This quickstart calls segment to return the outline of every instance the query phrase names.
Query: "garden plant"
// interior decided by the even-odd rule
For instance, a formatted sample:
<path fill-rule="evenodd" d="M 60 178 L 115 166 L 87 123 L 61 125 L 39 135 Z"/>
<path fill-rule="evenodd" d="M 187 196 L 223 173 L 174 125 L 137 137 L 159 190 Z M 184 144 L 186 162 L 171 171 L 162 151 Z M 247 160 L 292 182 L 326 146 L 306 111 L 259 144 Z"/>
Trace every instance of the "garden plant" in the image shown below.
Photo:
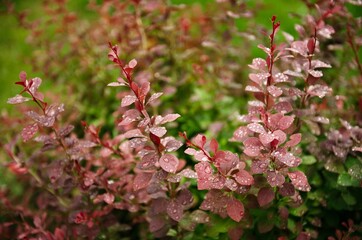
<path fill-rule="evenodd" d="M 41 78 L 30 72 L 20 71 L 18 80 L 12 81 L 20 91 L 14 96 L 7 95 L 7 106 L 1 111 L 0 144 L 0 239 L 7 239 L 261 239 L 356 239 L 362 239 L 362 49 L 362 5 L 360 1 L 346 0 L 294 1 L 287 15 L 274 13 L 284 1 L 258 1 L 219 0 L 213 1 L 120 0 L 84 1 L 79 5 L 72 5 L 75 1 L 38 1 L 33 14 L 18 7 L 19 2 L 4 1 L 4 12 L 15 19 L 18 28 L 26 32 L 27 40 L 33 51 L 17 61 L 28 64 Z"/>

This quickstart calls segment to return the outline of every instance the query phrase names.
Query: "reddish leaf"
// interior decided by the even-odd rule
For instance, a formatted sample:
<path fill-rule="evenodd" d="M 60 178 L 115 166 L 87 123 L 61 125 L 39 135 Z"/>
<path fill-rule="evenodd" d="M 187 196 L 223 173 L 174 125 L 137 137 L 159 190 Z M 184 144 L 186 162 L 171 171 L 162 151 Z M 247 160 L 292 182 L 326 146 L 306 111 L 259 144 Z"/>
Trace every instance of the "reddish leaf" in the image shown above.
<path fill-rule="evenodd" d="M 153 175 L 153 173 L 143 172 L 139 172 L 136 176 L 133 182 L 133 189 L 134 191 L 138 191 L 139 190 L 147 187 Z"/>
<path fill-rule="evenodd" d="M 216 139 L 212 139 L 210 142 L 210 149 L 212 153 L 216 154 L 218 150 L 218 143 Z"/>
<path fill-rule="evenodd" d="M 251 177 L 250 173 L 245 170 L 239 170 L 239 172 L 235 175 L 235 179 L 240 185 L 247 186 L 252 185 L 254 184 L 254 180 L 252 176 Z"/>
<path fill-rule="evenodd" d="M 269 160 L 258 160 L 256 161 L 252 161 L 251 169 L 251 173 L 254 174 L 258 174 L 266 172 L 266 171 L 268 168 L 269 164 Z"/>
<path fill-rule="evenodd" d="M 290 103 L 288 102 L 280 102 L 276 104 L 272 107 L 278 112 L 283 113 L 285 114 L 291 112 L 293 109 Z"/>
<path fill-rule="evenodd" d="M 227 175 L 231 170 L 236 168 L 238 166 L 239 160 L 238 156 L 235 154 L 231 152 L 227 151 L 218 151 L 216 155 L 215 156 L 215 162 L 217 165 L 219 170 L 222 174 Z"/>
<path fill-rule="evenodd" d="M 180 221 L 183 215 L 183 207 L 179 202 L 175 200 L 171 200 L 168 205 L 167 208 L 167 213 L 169 217 L 170 217 L 174 220 L 178 222 L 179 221 Z"/>
<path fill-rule="evenodd" d="M 193 196 L 191 192 L 187 189 L 182 189 L 178 194 L 176 200 L 179 204 L 181 204 L 184 208 L 191 205 L 193 202 Z"/>
<path fill-rule="evenodd" d="M 29 125 L 24 128 L 23 129 L 21 135 L 23 139 L 24 143 L 25 142 L 29 140 L 37 133 L 38 129 L 38 124 L 36 123 Z"/>
<path fill-rule="evenodd" d="M 283 196 L 293 196 L 295 192 L 295 190 L 294 186 L 290 183 L 285 182 L 279 190 L 279 193 Z"/>
<path fill-rule="evenodd" d="M 128 63 L 128 67 L 131 68 L 135 68 L 137 64 L 137 60 L 133 59 Z"/>
<path fill-rule="evenodd" d="M 42 80 L 40 78 L 36 77 L 37 78 L 33 78 L 31 81 L 32 83 L 30 88 L 29 89 L 30 92 L 34 95 L 37 91 L 37 90 L 41 84 Z"/>
<path fill-rule="evenodd" d="M 294 121 L 295 116 L 283 116 L 280 120 L 278 124 L 279 129 L 284 130 L 290 127 Z"/>
<path fill-rule="evenodd" d="M 7 103 L 12 104 L 17 104 L 25 102 L 31 100 L 31 98 L 22 97 L 24 96 L 17 94 L 19 95 L 17 95 L 14 97 L 8 99 L 7 102 Z"/>
<path fill-rule="evenodd" d="M 212 169 L 209 163 L 207 162 L 201 162 L 197 164 L 196 163 L 195 168 L 198 178 L 197 177 L 198 189 L 199 190 L 209 189 L 211 185 L 210 179 L 212 175 Z"/>
<path fill-rule="evenodd" d="M 156 93 L 152 94 L 150 98 L 148 100 L 146 104 L 147 105 L 159 98 L 163 93 L 161 92 Z"/>
<path fill-rule="evenodd" d="M 149 227 L 150 232 L 155 232 L 161 229 L 165 226 L 166 223 L 164 218 L 162 216 L 158 215 L 159 216 L 153 217 L 152 218 L 150 222 Z"/>
<path fill-rule="evenodd" d="M 237 222 L 240 222 L 244 215 L 244 205 L 238 200 L 234 198 L 230 198 L 227 204 L 227 213 L 231 219 L 232 219 Z"/>
<path fill-rule="evenodd" d="M 162 169 L 166 171 L 167 172 L 171 173 L 175 173 L 177 169 L 179 162 L 178 158 L 176 156 L 169 154 L 163 154 L 159 160 L 159 163 Z"/>
<path fill-rule="evenodd" d="M 245 140 L 248 135 L 248 131 L 247 127 L 243 126 L 240 127 L 235 131 L 233 135 L 233 139 L 231 140 L 239 141 L 241 142 Z"/>
<path fill-rule="evenodd" d="M 270 94 L 274 97 L 275 97 L 275 98 L 280 96 L 283 92 L 281 88 L 274 86 L 268 86 L 267 89 Z"/>
<path fill-rule="evenodd" d="M 259 155 L 261 150 L 262 150 L 262 143 L 258 140 L 260 139 L 253 137 L 249 137 L 251 138 L 247 138 L 243 143 L 245 147 L 244 149 L 244 153 L 249 156 L 251 157 L 255 157 Z"/>
<path fill-rule="evenodd" d="M 169 122 L 173 122 L 174 121 L 182 115 L 178 114 L 167 114 L 167 115 L 163 117 L 162 122 L 161 120 L 160 124 L 164 124 Z"/>
<path fill-rule="evenodd" d="M 291 181 L 295 188 L 301 191 L 310 191 L 311 189 L 311 188 L 308 182 L 307 178 L 303 172 L 299 171 L 294 171 L 296 172 L 289 172 L 288 175 Z"/>
<path fill-rule="evenodd" d="M 280 83 L 289 81 L 288 80 L 288 76 L 282 73 L 276 73 L 273 77 L 273 78 L 275 82 L 276 83 Z"/>
<path fill-rule="evenodd" d="M 249 74 L 249 76 L 250 80 L 254 82 L 259 86 L 265 85 L 264 81 L 271 75 L 268 73 L 256 73 L 258 74 L 251 73 L 253 74 Z"/>
<path fill-rule="evenodd" d="M 274 171 L 268 171 L 267 174 L 267 180 L 271 187 L 282 186 L 285 181 L 285 179 L 284 175 L 281 174 Z"/>
<path fill-rule="evenodd" d="M 274 192 L 272 188 L 264 187 L 265 188 L 261 188 L 258 193 L 257 199 L 260 206 L 263 207 L 267 205 L 272 202 L 275 196 Z"/>
<path fill-rule="evenodd" d="M 271 133 L 262 133 L 259 135 L 259 139 L 261 143 L 265 146 L 266 146 L 275 139 L 275 135 Z"/>
<path fill-rule="evenodd" d="M 254 58 L 251 65 L 247 65 L 251 68 L 257 70 L 265 70 L 266 72 L 267 68 L 267 65 L 265 60 L 261 58 Z"/>
<path fill-rule="evenodd" d="M 265 133 L 265 129 L 264 128 L 261 124 L 255 123 L 251 123 L 247 125 L 247 127 L 250 131 L 258 133 Z"/>
<path fill-rule="evenodd" d="M 295 134 L 294 134 L 290 136 L 290 140 L 285 144 L 285 147 L 292 147 L 298 145 L 301 140 L 301 136 L 303 136 L 299 133 Z"/>
<path fill-rule="evenodd" d="M 234 228 L 230 228 L 228 231 L 228 235 L 231 240 L 239 240 L 243 234 L 243 229 L 240 227 L 236 227 Z"/>
<path fill-rule="evenodd" d="M 285 133 L 284 132 L 280 130 L 277 130 L 273 132 L 273 134 L 278 141 L 278 143 L 279 145 L 285 142 L 286 138 L 287 138 Z"/>
<path fill-rule="evenodd" d="M 195 144 L 200 147 L 203 148 L 206 143 L 206 137 L 203 135 L 201 134 L 196 135 L 193 139 L 194 144 Z"/>
<path fill-rule="evenodd" d="M 153 127 L 149 129 L 151 133 L 157 136 L 157 137 L 161 137 L 165 135 L 167 132 L 166 128 L 164 127 Z"/>
<path fill-rule="evenodd" d="M 130 105 L 136 101 L 137 100 L 136 96 L 128 95 L 122 98 L 121 107 L 125 107 Z"/>

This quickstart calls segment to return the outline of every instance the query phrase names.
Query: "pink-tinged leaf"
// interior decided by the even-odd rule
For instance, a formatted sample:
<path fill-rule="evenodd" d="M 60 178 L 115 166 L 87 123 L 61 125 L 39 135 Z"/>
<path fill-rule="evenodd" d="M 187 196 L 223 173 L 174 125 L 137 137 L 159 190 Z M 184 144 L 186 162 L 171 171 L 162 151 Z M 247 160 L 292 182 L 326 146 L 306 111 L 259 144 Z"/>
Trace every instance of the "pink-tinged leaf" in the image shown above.
<path fill-rule="evenodd" d="M 211 178 L 213 170 L 208 162 L 201 162 L 197 164 L 196 163 L 195 168 L 198 178 L 197 180 L 198 184 L 198 190 L 210 189 L 211 183 L 209 180 Z"/>
<path fill-rule="evenodd" d="M 210 219 L 207 213 L 203 211 L 199 210 L 197 210 L 193 211 L 190 215 L 190 218 L 192 222 L 199 223 L 206 223 L 210 221 Z"/>
<path fill-rule="evenodd" d="M 325 25 L 325 27 L 319 29 L 317 33 L 325 38 L 331 39 L 329 38 L 333 37 L 331 35 L 335 33 L 335 30 L 329 25 Z"/>
<path fill-rule="evenodd" d="M 182 115 L 178 114 L 167 114 L 167 115 L 163 117 L 162 122 L 161 120 L 160 124 L 164 124 L 169 122 L 173 122 L 174 121 Z"/>
<path fill-rule="evenodd" d="M 331 65 L 326 63 L 319 60 L 312 60 L 312 68 L 329 68 L 333 67 Z"/>
<path fill-rule="evenodd" d="M 167 213 L 169 217 L 178 222 L 179 221 L 182 219 L 183 213 L 183 207 L 180 203 L 175 200 L 171 200 L 168 205 L 167 208 Z"/>
<path fill-rule="evenodd" d="M 267 205 L 273 201 L 275 196 L 273 189 L 268 187 L 263 187 L 265 188 L 261 188 L 258 193 L 257 199 L 260 206 L 263 207 Z"/>
<path fill-rule="evenodd" d="M 303 41 L 294 41 L 293 43 L 292 41 L 291 48 L 288 48 L 288 50 L 301 54 L 302 56 L 306 56 L 308 55 L 307 51 L 308 53 L 307 44 Z"/>
<path fill-rule="evenodd" d="M 293 196 L 295 192 L 295 188 L 292 183 L 285 182 L 279 190 L 279 192 L 282 196 L 286 197 L 287 196 Z"/>
<path fill-rule="evenodd" d="M 245 91 L 250 92 L 254 92 L 261 93 L 264 91 L 260 88 L 255 86 L 248 85 L 247 87 L 246 85 Z"/>
<path fill-rule="evenodd" d="M 265 129 L 264 128 L 261 124 L 255 123 L 251 123 L 247 125 L 247 127 L 250 131 L 258 133 L 265 133 Z"/>
<path fill-rule="evenodd" d="M 255 83 L 259 86 L 261 86 L 265 85 L 265 82 L 270 75 L 269 73 L 251 73 L 253 74 L 249 74 L 249 79 Z"/>
<path fill-rule="evenodd" d="M 175 156 L 170 154 L 163 154 L 159 160 L 159 163 L 162 169 L 166 171 L 167 172 L 172 173 L 176 173 L 177 168 L 179 163 L 179 159 Z"/>
<path fill-rule="evenodd" d="M 182 189 L 178 194 L 176 200 L 177 202 L 183 206 L 183 208 L 186 208 L 190 206 L 193 202 L 193 196 L 189 189 Z"/>
<path fill-rule="evenodd" d="M 314 77 L 317 78 L 321 78 L 323 75 L 324 74 L 320 71 L 316 70 L 308 70 L 308 73 Z"/>
<path fill-rule="evenodd" d="M 267 180 L 271 187 L 282 186 L 284 184 L 285 180 L 285 179 L 284 175 L 281 174 L 274 171 L 268 171 L 267 174 Z"/>
<path fill-rule="evenodd" d="M 280 102 L 276 104 L 273 107 L 277 112 L 285 114 L 291 112 L 293 109 L 290 103 L 288 102 Z"/>
<path fill-rule="evenodd" d="M 206 143 L 206 137 L 204 135 L 200 134 L 196 135 L 193 139 L 193 143 L 202 148 L 203 148 Z"/>
<path fill-rule="evenodd" d="M 145 138 L 134 138 L 129 140 L 130 145 L 128 145 L 132 148 L 136 148 L 145 146 L 146 142 L 147 144 L 147 139 Z"/>
<path fill-rule="evenodd" d="M 152 102 L 159 98 L 163 93 L 162 92 L 158 92 L 153 94 L 152 94 L 148 100 L 146 104 L 147 105 Z"/>
<path fill-rule="evenodd" d="M 27 75 L 25 71 L 21 71 L 19 75 L 19 79 L 24 82 L 26 81 L 27 77 Z"/>
<path fill-rule="evenodd" d="M 278 128 L 282 130 L 288 129 L 292 124 L 294 121 L 295 117 L 293 116 L 283 116 L 280 120 L 278 124 Z"/>
<path fill-rule="evenodd" d="M 332 93 L 332 89 L 327 86 L 318 84 L 310 86 L 309 86 L 307 90 L 307 93 L 312 96 L 319 96 L 317 97 L 322 98 L 327 95 Z"/>
<path fill-rule="evenodd" d="M 134 129 L 127 131 L 123 136 L 126 138 L 144 137 L 145 137 L 142 132 L 138 129 Z"/>
<path fill-rule="evenodd" d="M 31 118 L 35 121 L 41 125 L 47 127 L 52 127 L 55 121 L 55 117 L 50 117 L 42 115 L 40 115 L 37 113 L 33 111 L 29 111 L 25 113 L 27 116 Z"/>
<path fill-rule="evenodd" d="M 54 232 L 54 240 L 62 240 L 66 239 L 66 234 L 64 230 L 60 228 L 57 227 Z"/>
<path fill-rule="evenodd" d="M 106 202 L 108 204 L 113 204 L 114 200 L 115 200 L 115 196 L 113 194 L 109 193 L 105 193 L 104 195 L 103 193 L 104 198 L 104 202 Z"/>
<path fill-rule="evenodd" d="M 97 146 L 97 144 L 91 141 L 85 140 L 79 140 L 77 144 L 78 147 L 83 148 L 91 148 Z"/>
<path fill-rule="evenodd" d="M 303 78 L 304 77 L 302 73 L 294 71 L 288 70 L 287 70 L 283 72 L 285 75 L 297 77 Z"/>
<path fill-rule="evenodd" d="M 234 198 L 231 198 L 227 203 L 227 207 L 226 209 L 228 214 L 230 218 L 237 222 L 241 222 L 239 221 L 243 218 L 245 210 L 244 209 L 244 205 L 238 200 Z"/>
<path fill-rule="evenodd" d="M 17 94 L 19 95 L 17 95 L 14 97 L 8 99 L 7 102 L 7 103 L 12 104 L 17 104 L 22 103 L 28 101 L 32 100 L 31 99 L 31 98 L 22 97 L 24 96 Z"/>
<path fill-rule="evenodd" d="M 275 113 L 277 114 L 273 114 L 269 115 L 268 120 L 268 127 L 273 130 L 278 129 L 278 125 L 280 120 L 284 115 L 280 113 Z"/>
<path fill-rule="evenodd" d="M 259 44 L 257 47 L 261 49 L 266 53 L 269 55 L 270 53 L 270 49 L 269 48 L 264 46 L 265 45 Z"/>
<path fill-rule="evenodd" d="M 315 49 L 315 42 L 314 38 L 310 38 L 308 41 L 307 46 L 309 54 L 313 54 Z"/>
<path fill-rule="evenodd" d="M 236 191 L 238 188 L 239 187 L 237 183 L 233 179 L 229 178 L 228 177 L 225 181 L 225 187 L 226 187 L 232 191 Z"/>
<path fill-rule="evenodd" d="M 245 170 L 239 170 L 239 172 L 235 175 L 235 179 L 240 185 L 245 186 L 249 186 L 254 184 L 254 180 L 251 174 Z"/>
<path fill-rule="evenodd" d="M 177 174 L 183 177 L 196 179 L 198 176 L 196 172 L 190 169 L 185 169 L 183 170 L 179 173 Z"/>
<path fill-rule="evenodd" d="M 311 189 L 310 184 L 309 186 L 308 180 L 304 173 L 300 171 L 296 171 L 294 172 L 289 172 L 288 175 L 291 181 L 295 188 L 301 191 L 310 191 Z"/>
<path fill-rule="evenodd" d="M 287 137 L 285 133 L 284 132 L 280 130 L 277 130 L 273 132 L 273 133 L 275 137 L 275 139 L 279 140 L 278 141 L 278 145 L 279 145 L 285 142 Z"/>
<path fill-rule="evenodd" d="M 45 113 L 46 115 L 50 117 L 54 117 L 58 116 L 61 112 L 64 112 L 64 104 L 52 104 L 46 108 Z"/>
<path fill-rule="evenodd" d="M 153 127 L 149 129 L 151 133 L 157 136 L 157 137 L 161 137 L 165 135 L 167 132 L 166 128 L 164 127 Z"/>
<path fill-rule="evenodd" d="M 266 146 L 275 139 L 275 135 L 272 133 L 262 133 L 259 135 L 259 139 L 261 143 L 265 146 Z"/>
<path fill-rule="evenodd" d="M 112 82 L 106 85 L 112 87 L 126 86 L 126 84 L 121 82 Z"/>
<path fill-rule="evenodd" d="M 134 59 L 133 59 L 128 63 L 128 67 L 131 68 L 135 68 L 137 64 L 137 61 Z"/>
<path fill-rule="evenodd" d="M 212 153 L 216 154 L 218 150 L 219 145 L 218 144 L 217 140 L 216 139 L 212 139 L 210 142 L 210 149 Z"/>
<path fill-rule="evenodd" d="M 273 156 L 278 160 L 286 165 L 290 167 L 295 167 L 301 164 L 301 159 L 296 157 L 291 153 L 289 152 L 281 151 L 277 150 L 272 153 L 272 157 Z"/>
<path fill-rule="evenodd" d="M 187 148 L 184 152 L 184 153 L 192 156 L 196 154 L 197 152 L 198 151 L 192 148 Z"/>
<path fill-rule="evenodd" d="M 139 172 L 136 176 L 133 182 L 133 190 L 136 191 L 146 188 L 148 186 L 151 179 L 153 175 L 153 173 L 145 172 Z"/>
<path fill-rule="evenodd" d="M 37 91 L 37 90 L 41 84 L 42 80 L 40 78 L 36 77 L 35 79 L 34 77 L 31 81 L 32 83 L 30 88 L 29 89 L 30 92 L 34 95 Z"/>
<path fill-rule="evenodd" d="M 62 161 L 54 161 L 46 168 L 46 172 L 49 178 L 51 183 L 55 183 L 62 175 L 63 173 L 64 165 Z"/>
<path fill-rule="evenodd" d="M 267 65 L 265 60 L 261 58 L 255 58 L 252 60 L 252 64 L 248 65 L 251 68 L 257 70 L 267 70 Z"/>
<path fill-rule="evenodd" d="M 247 127 L 243 126 L 240 127 L 234 132 L 232 140 L 241 142 L 245 140 L 246 139 L 248 135 L 248 131 Z"/>
<path fill-rule="evenodd" d="M 166 142 L 168 143 L 164 144 L 163 140 L 162 142 L 163 138 L 161 141 L 164 146 L 165 146 L 165 150 L 168 152 L 173 152 L 179 149 L 183 144 L 182 142 L 175 139 L 172 139 Z"/>
<path fill-rule="evenodd" d="M 150 84 L 147 80 L 147 82 L 143 82 L 141 86 L 140 91 L 139 97 L 141 102 L 144 103 L 145 101 L 145 99 L 147 95 L 150 90 Z"/>
<path fill-rule="evenodd" d="M 285 147 L 291 147 L 295 146 L 300 143 L 302 135 L 299 133 L 295 133 L 297 134 L 294 134 L 290 136 L 290 140 L 285 144 Z"/>
<path fill-rule="evenodd" d="M 243 143 L 245 147 L 244 150 L 244 154 L 245 154 L 251 157 L 254 157 L 259 155 L 261 150 L 262 150 L 262 143 L 258 140 L 260 139 L 253 137 L 249 137 L 251 138 L 247 138 Z"/>
<path fill-rule="evenodd" d="M 29 140 L 37 133 L 38 129 L 38 124 L 36 123 L 29 125 L 24 128 L 23 129 L 21 135 L 23 139 L 24 143 L 25 142 Z"/>
<path fill-rule="evenodd" d="M 137 165 L 138 168 L 144 170 L 151 169 L 149 168 L 154 168 L 156 163 L 157 163 L 158 159 L 158 154 L 155 152 L 151 152 L 144 155 L 141 160 Z"/>
<path fill-rule="evenodd" d="M 215 162 L 219 170 L 222 174 L 226 175 L 232 170 L 237 168 L 238 166 L 239 161 L 239 157 L 235 154 L 231 152 L 227 151 L 218 151 L 216 155 L 215 156 Z"/>
<path fill-rule="evenodd" d="M 276 73 L 273 77 L 273 78 L 275 82 L 275 83 L 279 83 L 288 82 L 289 79 L 288 76 L 282 73 Z"/>
<path fill-rule="evenodd" d="M 268 86 L 267 89 L 270 94 L 274 97 L 275 97 L 275 98 L 280 96 L 283 92 L 281 88 L 271 85 L 272 86 Z"/>
<path fill-rule="evenodd" d="M 251 169 L 251 173 L 254 174 L 258 174 L 266 172 L 266 171 L 268 168 L 269 164 L 269 160 L 254 160 L 256 161 L 252 161 Z"/>
<path fill-rule="evenodd" d="M 208 179 L 210 182 L 210 187 L 213 189 L 222 189 L 224 188 L 226 179 L 222 175 L 218 174 L 217 174 L 215 175 L 214 175 Z"/>
<path fill-rule="evenodd" d="M 74 127 L 73 125 L 67 125 L 63 127 L 59 130 L 59 133 L 58 133 L 60 137 L 64 137 L 68 135 L 73 131 Z"/>
<path fill-rule="evenodd" d="M 137 97 L 136 96 L 128 95 L 124 97 L 123 96 L 121 103 L 121 107 L 125 107 L 130 105 L 134 103 L 137 99 Z"/>

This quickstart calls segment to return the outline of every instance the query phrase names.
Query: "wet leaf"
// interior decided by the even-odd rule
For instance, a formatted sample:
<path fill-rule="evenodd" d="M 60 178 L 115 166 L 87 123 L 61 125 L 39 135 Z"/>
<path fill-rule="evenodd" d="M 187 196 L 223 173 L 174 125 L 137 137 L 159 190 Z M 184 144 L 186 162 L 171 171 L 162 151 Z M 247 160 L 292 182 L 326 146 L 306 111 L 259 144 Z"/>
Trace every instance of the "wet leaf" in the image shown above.
<path fill-rule="evenodd" d="M 159 160 L 159 163 L 162 169 L 166 171 L 167 172 L 172 173 L 176 173 L 179 162 L 179 160 L 176 156 L 169 154 L 163 154 Z"/>
<path fill-rule="evenodd" d="M 240 222 L 244 215 L 244 205 L 238 200 L 234 198 L 231 198 L 227 203 L 227 207 L 226 209 L 228 214 L 230 218 L 237 222 Z"/>
<path fill-rule="evenodd" d="M 310 191 L 311 189 L 311 188 L 308 182 L 307 178 L 303 172 L 299 171 L 294 171 L 296 172 L 289 172 L 288 175 L 291 181 L 295 188 L 301 191 Z"/>
<path fill-rule="evenodd" d="M 183 207 L 179 202 L 175 200 L 171 200 L 168 205 L 167 208 L 167 213 L 169 217 L 170 217 L 174 220 L 178 222 L 179 221 L 180 221 L 183 215 Z"/>
<path fill-rule="evenodd" d="M 265 188 L 261 188 L 258 193 L 257 199 L 260 206 L 263 207 L 267 205 L 273 201 L 275 196 L 274 191 L 273 192 L 272 188 L 264 187 Z"/>
<path fill-rule="evenodd" d="M 23 129 L 21 135 L 23 139 L 24 143 L 25 142 L 29 140 L 37 133 L 38 129 L 38 124 L 36 123 L 29 125 L 24 128 Z"/>

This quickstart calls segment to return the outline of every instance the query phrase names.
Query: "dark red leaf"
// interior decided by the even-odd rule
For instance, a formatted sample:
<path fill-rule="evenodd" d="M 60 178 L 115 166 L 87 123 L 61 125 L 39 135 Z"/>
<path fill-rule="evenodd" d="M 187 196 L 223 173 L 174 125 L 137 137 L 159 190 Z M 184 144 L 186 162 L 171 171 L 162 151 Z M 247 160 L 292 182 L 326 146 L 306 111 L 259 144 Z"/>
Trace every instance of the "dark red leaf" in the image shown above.
<path fill-rule="evenodd" d="M 234 198 L 230 198 L 227 204 L 227 213 L 231 219 L 232 219 L 237 222 L 240 222 L 244 215 L 244 205 L 238 200 Z"/>
<path fill-rule="evenodd" d="M 136 176 L 133 183 L 133 189 L 134 191 L 138 191 L 139 190 L 147 187 L 153 175 L 153 173 L 143 172 L 139 172 Z"/>
<path fill-rule="evenodd" d="M 183 215 L 183 207 L 179 202 L 175 200 L 171 200 L 168 205 L 167 208 L 167 212 L 168 216 L 172 218 L 173 220 L 177 221 L 177 222 L 181 220 Z"/>
<path fill-rule="evenodd" d="M 265 188 L 261 188 L 258 193 L 257 199 L 260 206 L 263 207 L 267 205 L 272 202 L 275 196 L 274 192 L 272 188 L 264 187 Z"/>
<path fill-rule="evenodd" d="M 250 173 L 245 170 L 239 170 L 239 172 L 235 175 L 235 179 L 240 185 L 247 186 L 252 185 L 254 184 L 254 180 L 252 176 L 251 177 Z"/>

